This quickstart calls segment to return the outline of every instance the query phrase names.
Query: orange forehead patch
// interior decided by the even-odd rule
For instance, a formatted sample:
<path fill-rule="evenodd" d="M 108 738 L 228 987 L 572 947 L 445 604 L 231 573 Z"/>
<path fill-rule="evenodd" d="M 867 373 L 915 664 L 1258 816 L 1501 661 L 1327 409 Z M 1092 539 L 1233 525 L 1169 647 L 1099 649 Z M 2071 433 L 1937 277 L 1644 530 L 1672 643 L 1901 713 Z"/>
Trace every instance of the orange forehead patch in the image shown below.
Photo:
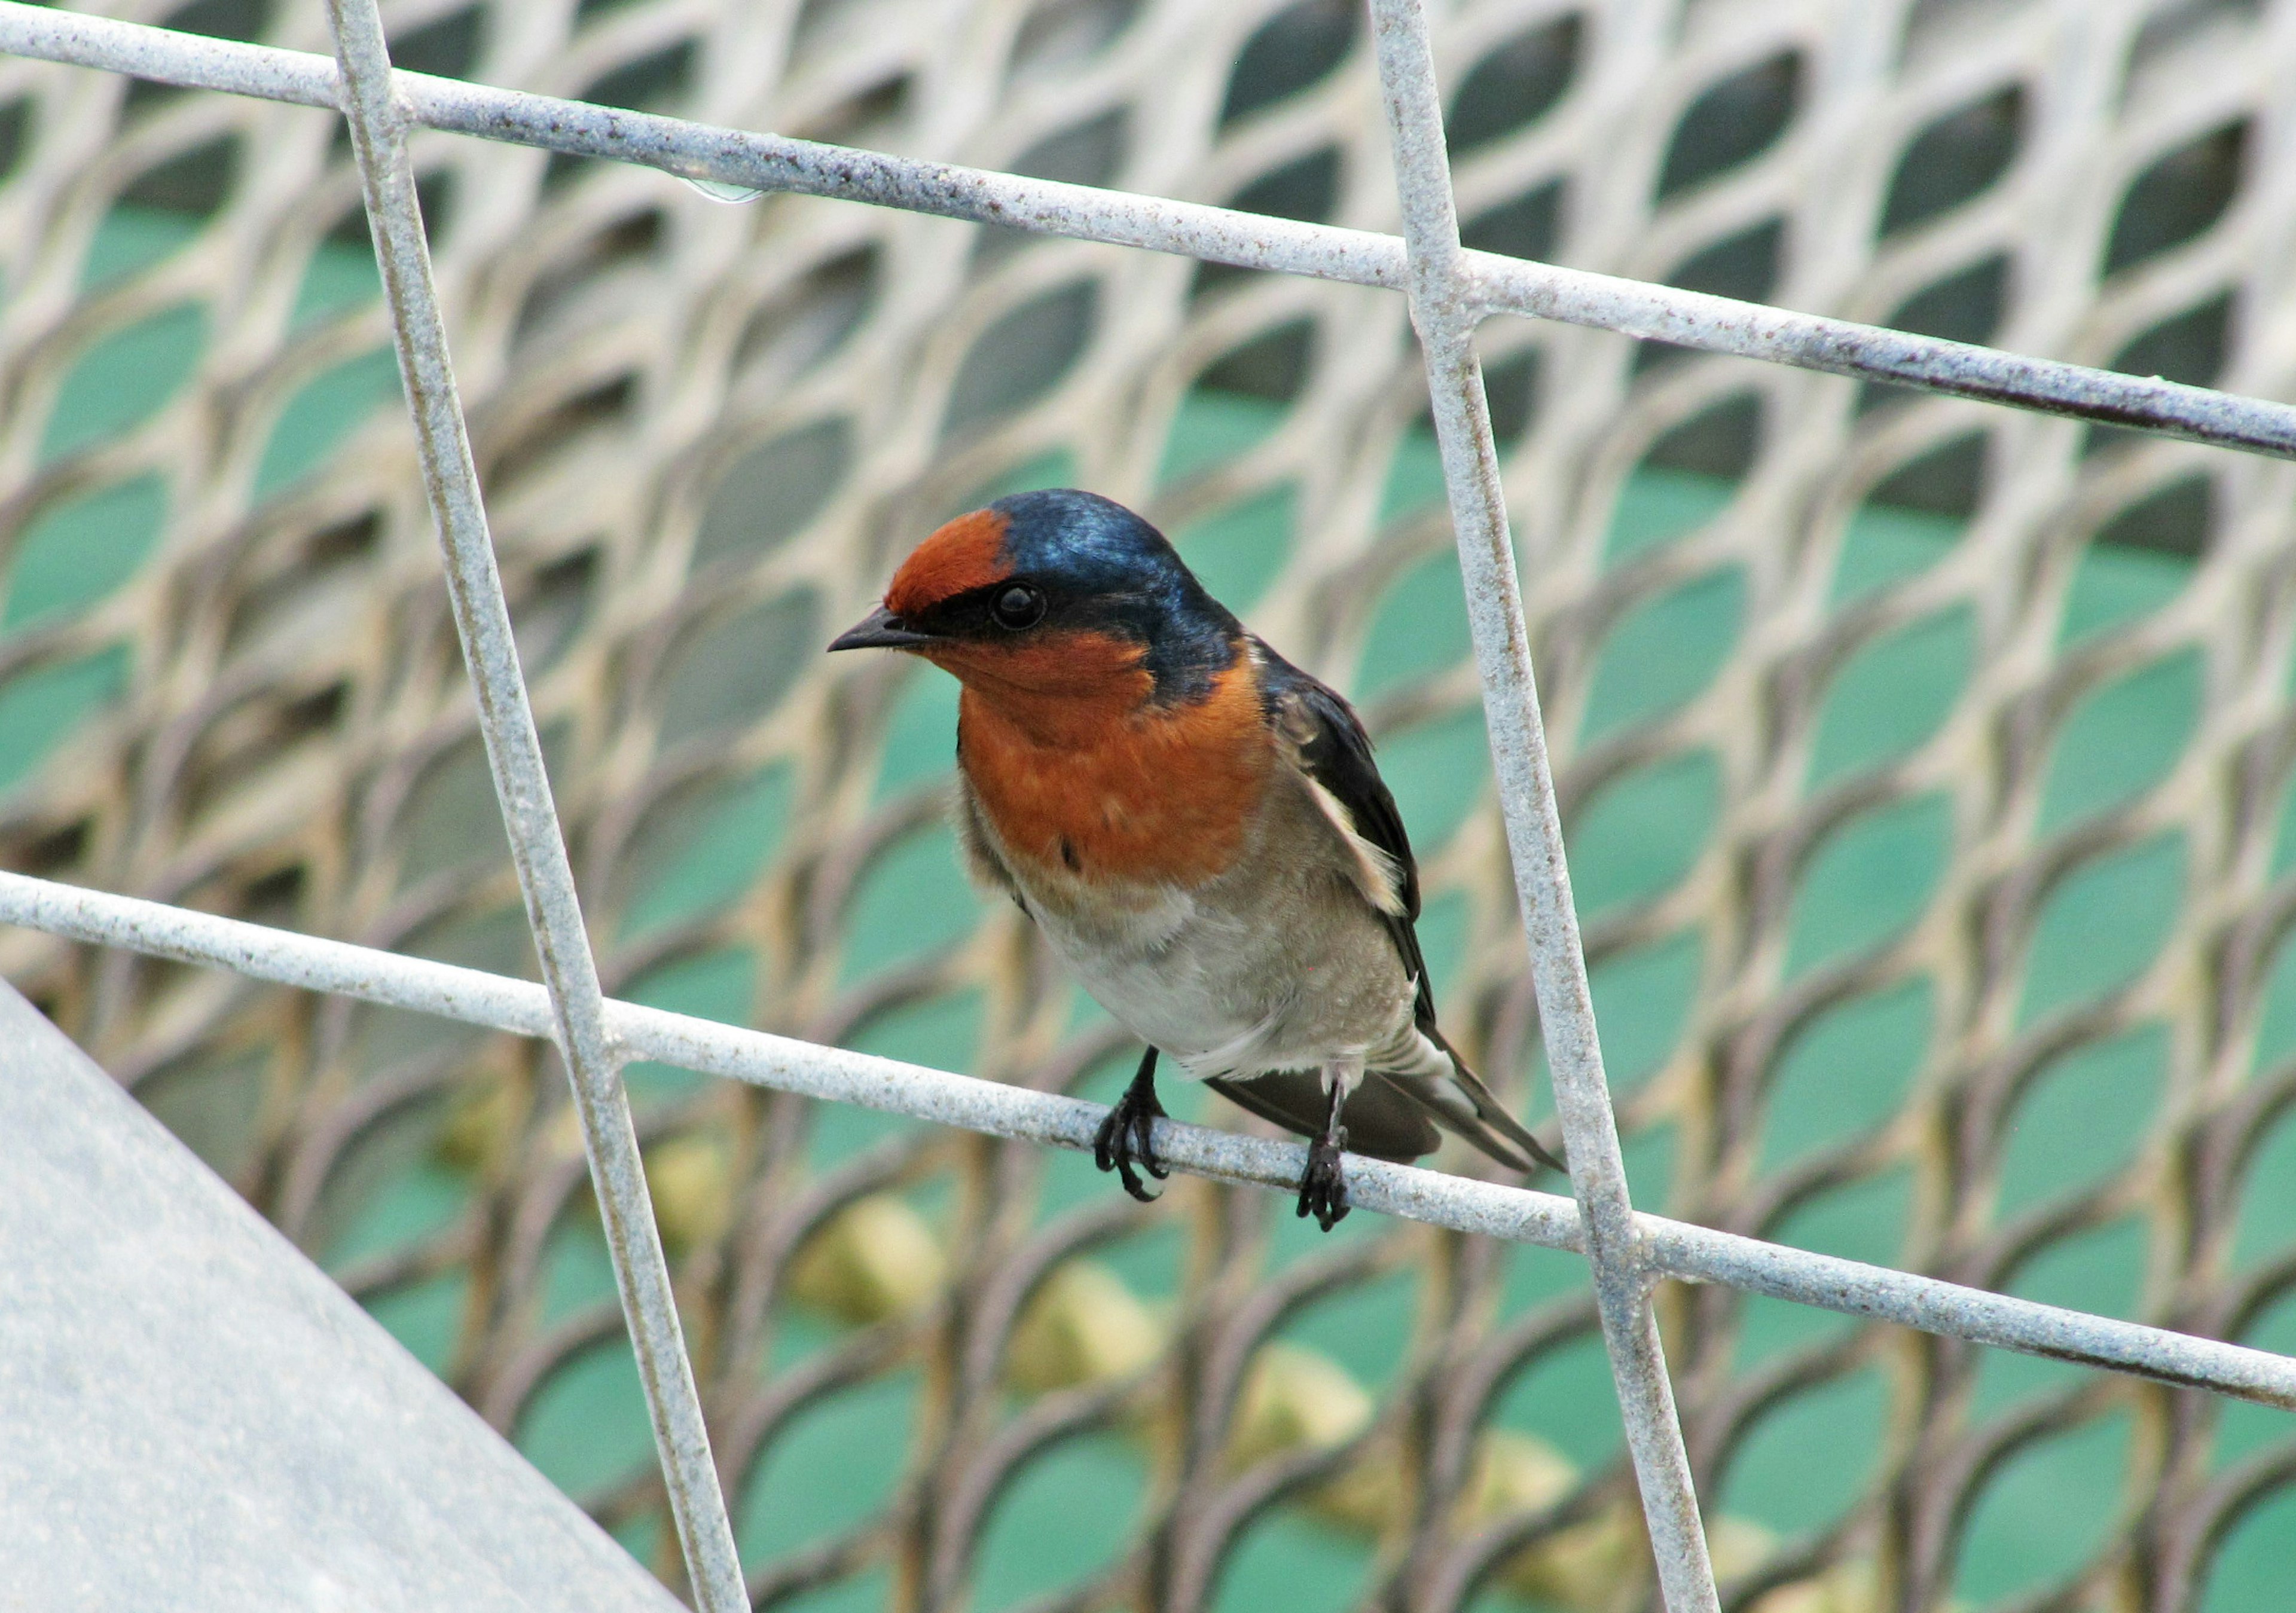
<path fill-rule="evenodd" d="M 897 571 L 885 596 L 886 607 L 899 618 L 918 614 L 959 594 L 1001 581 L 1010 570 L 1001 556 L 1008 523 L 1004 515 L 982 509 L 955 519 L 933 532 L 914 551 Z"/>

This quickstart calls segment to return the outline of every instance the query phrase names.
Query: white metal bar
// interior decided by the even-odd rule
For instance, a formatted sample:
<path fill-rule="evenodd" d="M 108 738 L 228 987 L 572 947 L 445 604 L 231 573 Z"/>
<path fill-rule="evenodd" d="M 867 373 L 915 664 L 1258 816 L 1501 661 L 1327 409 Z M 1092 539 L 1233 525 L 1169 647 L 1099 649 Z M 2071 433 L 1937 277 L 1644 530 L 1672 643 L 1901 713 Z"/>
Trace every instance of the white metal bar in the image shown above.
<path fill-rule="evenodd" d="M 484 742 L 549 1001 L 553 1035 L 566 1062 L 595 1193 L 690 1581 L 702 1613 L 746 1613 L 750 1604 L 681 1328 L 617 1056 L 606 1034 L 603 995 L 557 817 L 496 561 L 454 375 L 406 143 L 407 122 L 394 86 L 377 0 L 328 0 L 342 94 L 431 510 L 438 527 L 455 618 L 477 700 Z"/>
<path fill-rule="evenodd" d="M 1403 290 L 1409 274 L 1404 243 L 1395 237 L 716 127 L 403 72 L 396 79 L 408 117 L 419 125 L 560 151 L 651 166 L 673 174 L 758 190 L 829 196 L 1046 233 L 1139 247 L 1243 266 Z M 2024 356 L 1472 250 L 1460 254 L 1462 299 L 1478 312 L 1549 319 L 1723 353 L 2099 422 L 2278 457 L 2296 457 L 2296 405 Z M 0 52 L 111 70 L 163 82 L 331 109 L 335 103 L 335 64 L 316 54 L 232 42 L 0 0 Z"/>
<path fill-rule="evenodd" d="M 1712 1282 L 1857 1316 L 2296 1410 L 2296 1357 L 2076 1312 L 1639 1213 L 1634 1223 L 1648 1269 L 1681 1281 Z M 0 871 L 0 921 L 67 938 L 542 1038 L 554 1035 L 555 1020 L 546 988 L 530 982 Z M 1097 1104 L 611 1000 L 603 1013 L 614 1052 L 755 1085 L 1004 1137 L 1086 1150 L 1106 1110 Z M 1464 1232 L 1582 1251 L 1578 1208 L 1565 1198 L 1350 1156 L 1349 1191 L 1357 1207 Z M 1188 1173 L 1295 1192 L 1305 1154 L 1301 1146 L 1158 1121 L 1158 1153 Z"/>
<path fill-rule="evenodd" d="M 1423 0 L 1371 0 L 1371 12 L 1410 262 L 1409 300 L 1427 371 L 1431 408 L 1456 537 L 1499 796 L 1528 941 L 1539 1020 L 1604 1339 L 1664 1600 L 1670 1613 L 1718 1613 L 1718 1598 L 1684 1437 L 1664 1357 L 1606 1081 L 1537 691 L 1483 376 L 1472 341 L 1479 314 L 1464 274 L 1442 112 Z"/>

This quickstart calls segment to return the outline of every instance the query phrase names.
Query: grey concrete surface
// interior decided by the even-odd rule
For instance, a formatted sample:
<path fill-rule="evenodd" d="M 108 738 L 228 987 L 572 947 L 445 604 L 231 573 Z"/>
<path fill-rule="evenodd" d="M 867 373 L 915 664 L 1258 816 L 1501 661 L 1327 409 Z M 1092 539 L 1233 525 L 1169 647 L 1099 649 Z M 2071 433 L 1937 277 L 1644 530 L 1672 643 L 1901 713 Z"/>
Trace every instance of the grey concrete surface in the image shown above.
<path fill-rule="evenodd" d="M 106 1613 L 112 1609 L 336 1609 L 672 1613 L 677 1601 L 4 982 L 0 982 L 0 1609 Z"/>

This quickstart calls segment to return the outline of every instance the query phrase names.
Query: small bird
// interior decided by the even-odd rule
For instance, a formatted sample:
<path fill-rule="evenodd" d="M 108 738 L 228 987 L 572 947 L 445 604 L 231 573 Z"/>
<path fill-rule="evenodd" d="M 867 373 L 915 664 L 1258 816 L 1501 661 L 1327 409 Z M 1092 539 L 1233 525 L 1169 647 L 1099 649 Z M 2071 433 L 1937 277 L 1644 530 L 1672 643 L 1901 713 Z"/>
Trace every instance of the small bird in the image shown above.
<path fill-rule="evenodd" d="M 1414 925 L 1421 908 L 1416 867 L 1400 818 L 1357 716 L 1341 695 L 1285 660 L 1210 595 L 1160 532 L 1124 506 L 1086 491 L 1054 489 L 1012 495 L 939 528 L 899 567 L 880 607 L 827 648 L 891 648 L 921 656 L 959 679 L 957 834 L 975 879 L 1018 903 L 1089 994 L 1147 1048 L 1136 1074 L 1097 1134 L 1095 1159 L 1137 1200 L 1152 1198 L 1138 1176 L 1168 1175 L 1152 1145 L 1160 1052 L 1241 1107 L 1311 1140 L 1297 1209 L 1328 1231 L 1349 1208 L 1341 1151 L 1407 1161 L 1438 1147 L 1437 1121 L 1513 1169 L 1562 1167 L 1495 1098 L 1441 1034 Z"/>

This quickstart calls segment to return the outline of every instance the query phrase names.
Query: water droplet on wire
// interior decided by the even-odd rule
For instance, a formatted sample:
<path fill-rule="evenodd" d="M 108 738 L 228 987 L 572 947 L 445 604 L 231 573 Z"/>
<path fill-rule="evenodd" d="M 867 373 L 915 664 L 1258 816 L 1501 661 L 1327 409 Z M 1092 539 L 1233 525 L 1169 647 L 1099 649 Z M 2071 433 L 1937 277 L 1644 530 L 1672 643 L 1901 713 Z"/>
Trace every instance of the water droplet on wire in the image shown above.
<path fill-rule="evenodd" d="M 685 184 L 709 200 L 724 204 L 735 205 L 755 201 L 764 194 L 763 191 L 718 181 L 681 176 Z"/>

